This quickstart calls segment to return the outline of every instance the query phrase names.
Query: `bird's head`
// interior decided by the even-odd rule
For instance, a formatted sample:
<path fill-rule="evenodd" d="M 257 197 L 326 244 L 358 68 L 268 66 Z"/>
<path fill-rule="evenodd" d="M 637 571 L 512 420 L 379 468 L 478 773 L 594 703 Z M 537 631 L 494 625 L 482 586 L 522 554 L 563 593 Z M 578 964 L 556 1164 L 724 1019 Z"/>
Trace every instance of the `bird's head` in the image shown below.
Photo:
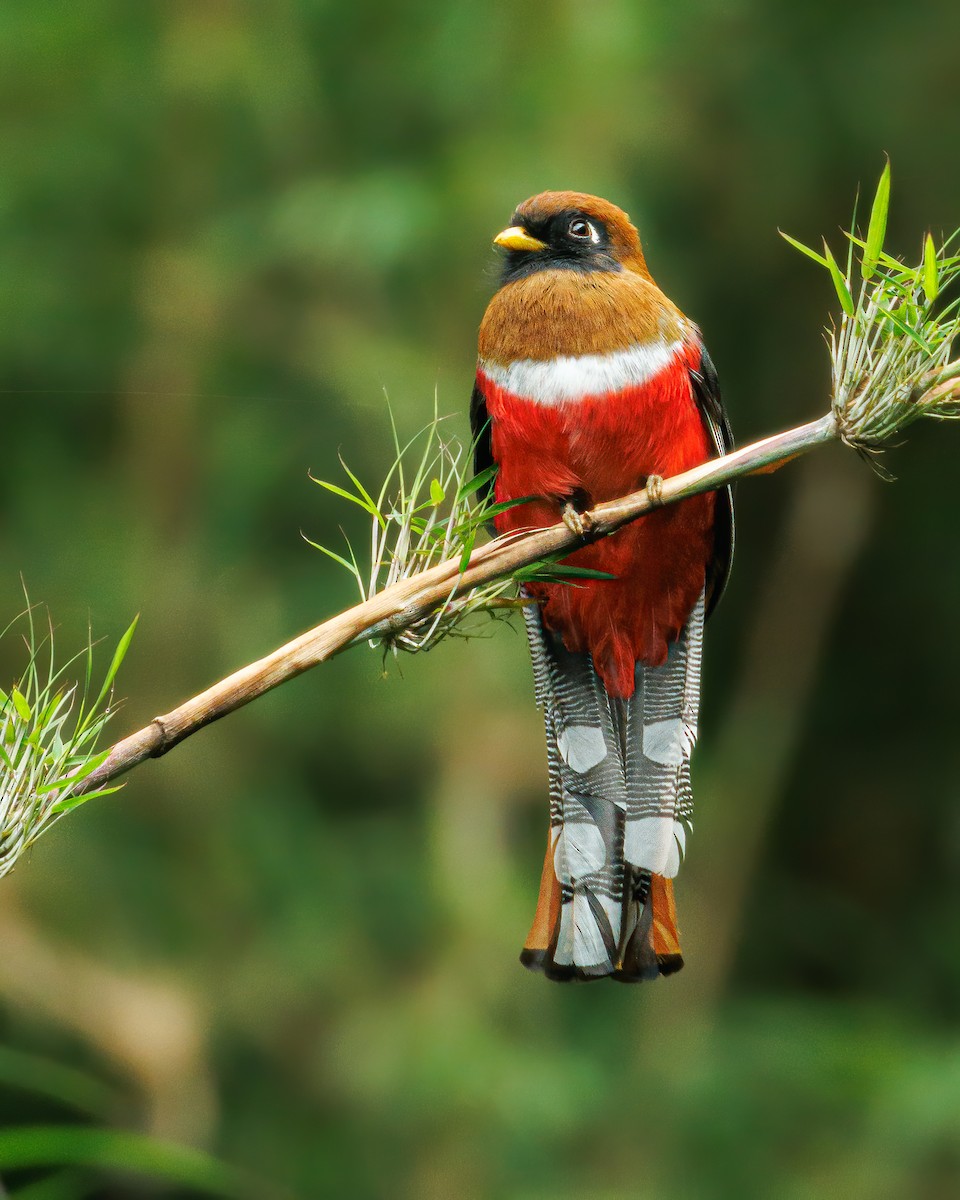
<path fill-rule="evenodd" d="M 629 270 L 650 279 L 637 232 L 626 213 L 607 201 L 592 195 L 569 191 L 543 192 L 523 202 L 514 213 L 509 227 L 496 236 L 493 243 L 507 251 L 502 282 L 507 283 L 544 269 L 564 268 L 582 272 Z"/>

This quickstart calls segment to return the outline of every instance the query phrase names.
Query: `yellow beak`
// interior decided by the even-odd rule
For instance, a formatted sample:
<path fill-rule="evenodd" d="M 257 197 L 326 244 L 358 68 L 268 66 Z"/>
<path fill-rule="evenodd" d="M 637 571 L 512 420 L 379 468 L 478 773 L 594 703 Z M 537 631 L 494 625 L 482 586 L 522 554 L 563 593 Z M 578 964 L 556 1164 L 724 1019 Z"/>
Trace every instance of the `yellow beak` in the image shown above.
<path fill-rule="evenodd" d="M 505 229 L 494 238 L 494 244 L 509 250 L 522 251 L 538 251 L 546 248 L 548 244 L 529 235 L 523 227 L 517 226 Z"/>

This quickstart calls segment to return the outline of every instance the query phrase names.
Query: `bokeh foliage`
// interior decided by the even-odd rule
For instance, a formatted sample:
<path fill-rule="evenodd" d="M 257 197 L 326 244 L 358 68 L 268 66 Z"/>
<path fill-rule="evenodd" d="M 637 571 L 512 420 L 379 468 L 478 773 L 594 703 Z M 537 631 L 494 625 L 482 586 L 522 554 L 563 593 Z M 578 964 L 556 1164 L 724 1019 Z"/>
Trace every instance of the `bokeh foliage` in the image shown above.
<path fill-rule="evenodd" d="M 655 988 L 557 988 L 524 973 L 515 960 L 535 899 L 546 819 L 544 758 L 522 637 L 507 630 L 397 666 L 357 649 L 138 770 L 120 795 L 88 805 L 45 839 L 0 890 L 0 1042 L 108 1080 L 121 1096 L 113 1121 L 200 1147 L 305 1196 L 611 1197 L 952 1196 L 959 1190 L 960 842 L 953 681 L 960 672 L 953 429 L 920 428 L 887 461 L 901 481 L 887 488 L 839 449 L 740 488 L 740 553 L 730 593 L 709 628 L 696 838 L 678 890 L 689 966 Z M 383 388 L 406 435 L 440 412 L 467 410 L 477 324 L 493 282 L 489 239 L 523 197 L 546 187 L 581 187 L 625 204 L 640 226 L 654 275 L 704 329 L 741 439 L 823 412 L 830 368 L 819 333 L 833 290 L 775 235 L 778 225 L 813 245 L 846 220 L 856 183 L 872 185 L 887 151 L 897 177 L 891 235 L 915 259 L 922 233 L 956 228 L 960 173 L 950 139 L 960 117 L 960 10 L 953 0 L 835 4 L 735 1 L 470 4 L 88 0 L 84 5 L 7 0 L 0 9 L 0 445 L 0 625 L 22 607 L 19 573 L 52 610 L 63 641 L 82 646 L 88 620 L 114 644 L 137 611 L 142 620 L 119 683 L 129 700 L 111 728 L 130 729 L 353 599 L 348 581 L 299 537 L 326 541 L 343 512 L 306 477 L 335 478 L 339 450 L 370 486 L 392 458 Z M 2 1122 L 66 1119 L 53 1101 L 0 1087 Z"/>

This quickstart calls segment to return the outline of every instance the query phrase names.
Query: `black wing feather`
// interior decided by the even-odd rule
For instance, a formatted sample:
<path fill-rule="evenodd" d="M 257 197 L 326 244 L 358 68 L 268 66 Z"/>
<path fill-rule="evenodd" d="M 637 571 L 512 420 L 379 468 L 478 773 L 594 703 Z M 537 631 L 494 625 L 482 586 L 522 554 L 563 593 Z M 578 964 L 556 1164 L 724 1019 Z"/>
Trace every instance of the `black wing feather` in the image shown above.
<path fill-rule="evenodd" d="M 714 550 L 707 567 L 706 584 L 706 616 L 710 615 L 724 591 L 731 572 L 735 541 L 734 501 L 732 485 L 716 491 Z M 722 402 L 716 368 L 706 348 L 702 347 L 699 370 L 690 372 L 693 389 L 706 428 L 710 435 L 719 456 L 729 453 L 734 447 L 733 435 L 727 414 Z"/>
<path fill-rule="evenodd" d="M 470 408 L 470 417 L 474 454 L 474 473 L 479 474 L 495 464 L 492 454 L 490 421 L 484 396 L 477 382 L 475 381 L 472 394 Z M 480 496 L 485 499 L 492 492 L 493 480 L 480 489 Z"/>

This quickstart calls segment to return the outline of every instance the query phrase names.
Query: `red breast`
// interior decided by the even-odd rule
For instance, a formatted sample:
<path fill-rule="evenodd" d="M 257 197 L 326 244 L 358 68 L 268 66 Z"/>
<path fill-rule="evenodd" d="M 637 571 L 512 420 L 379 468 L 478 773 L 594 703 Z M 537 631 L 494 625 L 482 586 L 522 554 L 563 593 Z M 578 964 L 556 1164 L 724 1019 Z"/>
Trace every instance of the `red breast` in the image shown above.
<path fill-rule="evenodd" d="M 706 460 L 712 448 L 689 379 L 700 363 L 699 331 L 656 286 L 647 269 L 637 232 L 624 212 L 604 200 L 575 192 L 546 192 L 523 203 L 496 242 L 507 252 L 503 284 L 491 301 L 480 327 L 477 383 L 489 417 L 490 451 L 498 464 L 497 501 L 535 495 L 538 499 L 504 512 L 496 521 L 499 531 L 554 524 L 568 499 L 583 508 L 640 488 L 649 474 L 670 475 Z M 544 622 L 560 633 L 569 650 L 590 652 L 609 693 L 620 697 L 633 694 L 635 662 L 660 665 L 704 588 L 705 567 L 712 550 L 712 494 L 649 515 L 610 538 L 572 554 L 569 561 L 617 576 L 612 581 L 587 581 L 583 586 L 537 585 L 530 590 L 543 602 Z"/>

